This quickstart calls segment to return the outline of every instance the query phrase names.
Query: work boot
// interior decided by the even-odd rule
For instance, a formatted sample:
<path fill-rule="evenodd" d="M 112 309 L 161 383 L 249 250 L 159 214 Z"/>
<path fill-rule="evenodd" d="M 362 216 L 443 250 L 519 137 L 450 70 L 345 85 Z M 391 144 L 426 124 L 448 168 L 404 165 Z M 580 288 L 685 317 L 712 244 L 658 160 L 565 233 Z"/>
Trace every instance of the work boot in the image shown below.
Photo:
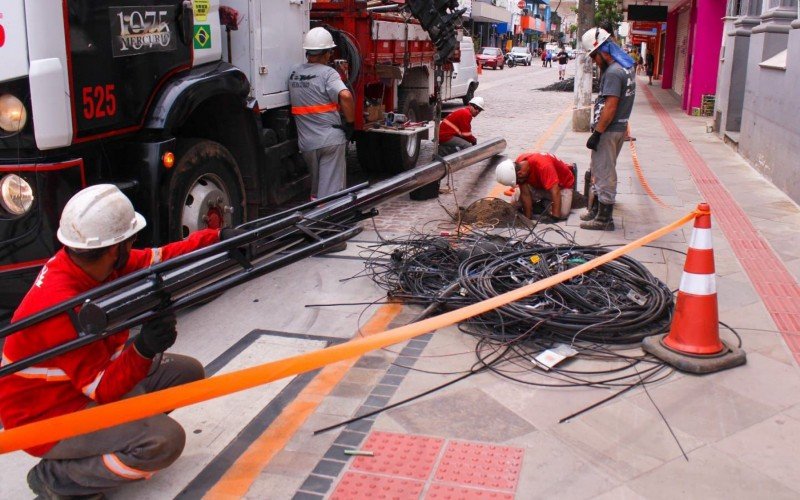
<path fill-rule="evenodd" d="M 33 491 L 36 496 L 36 499 L 49 500 L 103 500 L 107 497 L 101 493 L 82 495 L 60 495 L 51 490 L 39 477 L 39 476 L 36 472 L 36 467 L 33 467 L 29 472 L 27 476 L 27 481 L 29 488 Z"/>
<path fill-rule="evenodd" d="M 590 221 L 596 218 L 598 211 L 599 207 L 599 203 L 596 196 L 590 196 L 590 203 L 587 207 L 587 210 L 583 213 L 579 217 L 581 221 Z"/>
<path fill-rule="evenodd" d="M 596 217 L 594 219 L 581 223 L 580 225 L 581 229 L 594 230 L 613 231 L 615 228 L 613 218 L 613 204 L 606 204 L 598 201 L 598 209 Z"/>

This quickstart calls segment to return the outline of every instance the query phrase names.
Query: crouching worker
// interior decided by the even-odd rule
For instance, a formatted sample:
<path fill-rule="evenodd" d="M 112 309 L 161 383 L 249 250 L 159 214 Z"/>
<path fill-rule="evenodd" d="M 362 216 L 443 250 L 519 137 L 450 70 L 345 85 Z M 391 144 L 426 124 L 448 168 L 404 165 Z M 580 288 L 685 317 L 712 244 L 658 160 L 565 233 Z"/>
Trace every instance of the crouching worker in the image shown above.
<path fill-rule="evenodd" d="M 484 109 L 484 98 L 477 96 L 471 99 L 466 107 L 456 110 L 443 119 L 440 125 L 439 132 L 439 156 L 446 156 L 452 154 L 476 144 L 477 140 L 473 134 L 471 128 L 473 118 L 478 116 Z"/>
<path fill-rule="evenodd" d="M 551 200 L 550 211 L 541 217 L 538 222 L 551 223 L 566 220 L 572 207 L 575 178 L 571 166 L 551 154 L 529 153 L 522 153 L 515 161 L 505 160 L 496 166 L 496 178 L 498 183 L 508 186 L 519 185 L 518 200 L 515 193 L 513 201 L 527 218 L 533 218 L 533 204 L 545 200 Z"/>
<path fill-rule="evenodd" d="M 64 353 L 0 379 L 0 420 L 7 429 L 204 378 L 203 366 L 191 357 L 174 354 L 160 354 L 173 345 L 176 338 L 176 318 L 170 313 L 146 323 L 132 343 L 127 344 L 129 332 L 125 330 L 75 350 Z M 161 247 L 141 250 L 132 248 L 137 234 L 146 224 L 144 217 L 135 212 L 132 203 L 115 185 L 94 185 L 79 192 L 68 201 L 61 216 L 57 237 L 64 246 L 46 264 L 13 316 L 14 323 L 126 274 L 239 234 L 237 229 L 205 229 L 191 234 L 186 240 Z M 164 413 L 147 418 L 29 449 L 28 453 L 43 459 L 27 474 L 28 485 L 39 498 L 102 498 L 104 491 L 150 477 L 176 460 L 183 450 L 186 435 L 180 425 Z M 78 334 L 66 313 L 19 331 L 6 339 L 2 353 L 2 364 L 8 364 L 77 338 Z"/>

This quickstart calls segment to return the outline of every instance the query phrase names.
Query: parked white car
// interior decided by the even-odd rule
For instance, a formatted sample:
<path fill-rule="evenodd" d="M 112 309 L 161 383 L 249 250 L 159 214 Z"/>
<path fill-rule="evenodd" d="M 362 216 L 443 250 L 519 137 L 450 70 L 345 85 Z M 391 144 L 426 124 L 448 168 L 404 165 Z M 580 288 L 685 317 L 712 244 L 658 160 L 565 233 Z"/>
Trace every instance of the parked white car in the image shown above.
<path fill-rule="evenodd" d="M 508 52 L 509 57 L 514 59 L 515 64 L 521 64 L 529 66 L 531 65 L 533 56 L 528 46 L 523 47 L 513 47 L 509 53 Z"/>
<path fill-rule="evenodd" d="M 444 86 L 443 95 L 444 100 L 461 98 L 465 105 L 473 98 L 479 83 L 473 42 L 470 37 L 464 36 L 460 43 L 460 52 L 461 50 L 460 62 L 453 64 L 453 70 L 449 79 Z"/>

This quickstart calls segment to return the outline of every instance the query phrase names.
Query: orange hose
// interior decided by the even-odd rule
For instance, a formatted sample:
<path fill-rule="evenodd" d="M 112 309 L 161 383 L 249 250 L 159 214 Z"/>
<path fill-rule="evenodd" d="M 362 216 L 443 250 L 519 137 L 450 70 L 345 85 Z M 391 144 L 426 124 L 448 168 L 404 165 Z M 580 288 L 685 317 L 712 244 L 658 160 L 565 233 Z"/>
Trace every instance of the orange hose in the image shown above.
<path fill-rule="evenodd" d="M 627 136 L 632 139 L 629 142 L 633 164 L 633 166 L 640 183 L 647 194 L 659 205 L 665 208 L 672 209 L 675 208 L 665 203 L 652 189 L 645 177 L 638 158 L 635 142 L 631 137 L 631 131 L 630 124 L 628 124 L 627 131 Z"/>
<path fill-rule="evenodd" d="M 696 217 L 698 212 L 691 212 L 672 223 L 624 246 L 570 269 L 548 278 L 471 305 L 417 322 L 327 348 L 302 354 L 152 393 L 130 398 L 35 422 L 0 432 L 0 454 L 28 448 L 96 431 L 247 389 L 324 366 L 413 338 L 466 320 L 538 292 L 596 268 L 669 233 Z"/>

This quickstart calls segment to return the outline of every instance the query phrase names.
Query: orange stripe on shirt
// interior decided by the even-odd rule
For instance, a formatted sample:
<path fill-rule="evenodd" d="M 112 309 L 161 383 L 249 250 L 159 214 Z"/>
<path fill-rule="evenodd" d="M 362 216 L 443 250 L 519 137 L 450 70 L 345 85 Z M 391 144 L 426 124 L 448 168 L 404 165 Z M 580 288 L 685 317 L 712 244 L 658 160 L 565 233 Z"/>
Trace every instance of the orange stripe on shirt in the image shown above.
<path fill-rule="evenodd" d="M 334 103 L 329 103 L 327 104 L 316 105 L 302 106 L 292 106 L 291 111 L 293 115 L 298 115 L 317 114 L 338 111 L 338 104 Z"/>

